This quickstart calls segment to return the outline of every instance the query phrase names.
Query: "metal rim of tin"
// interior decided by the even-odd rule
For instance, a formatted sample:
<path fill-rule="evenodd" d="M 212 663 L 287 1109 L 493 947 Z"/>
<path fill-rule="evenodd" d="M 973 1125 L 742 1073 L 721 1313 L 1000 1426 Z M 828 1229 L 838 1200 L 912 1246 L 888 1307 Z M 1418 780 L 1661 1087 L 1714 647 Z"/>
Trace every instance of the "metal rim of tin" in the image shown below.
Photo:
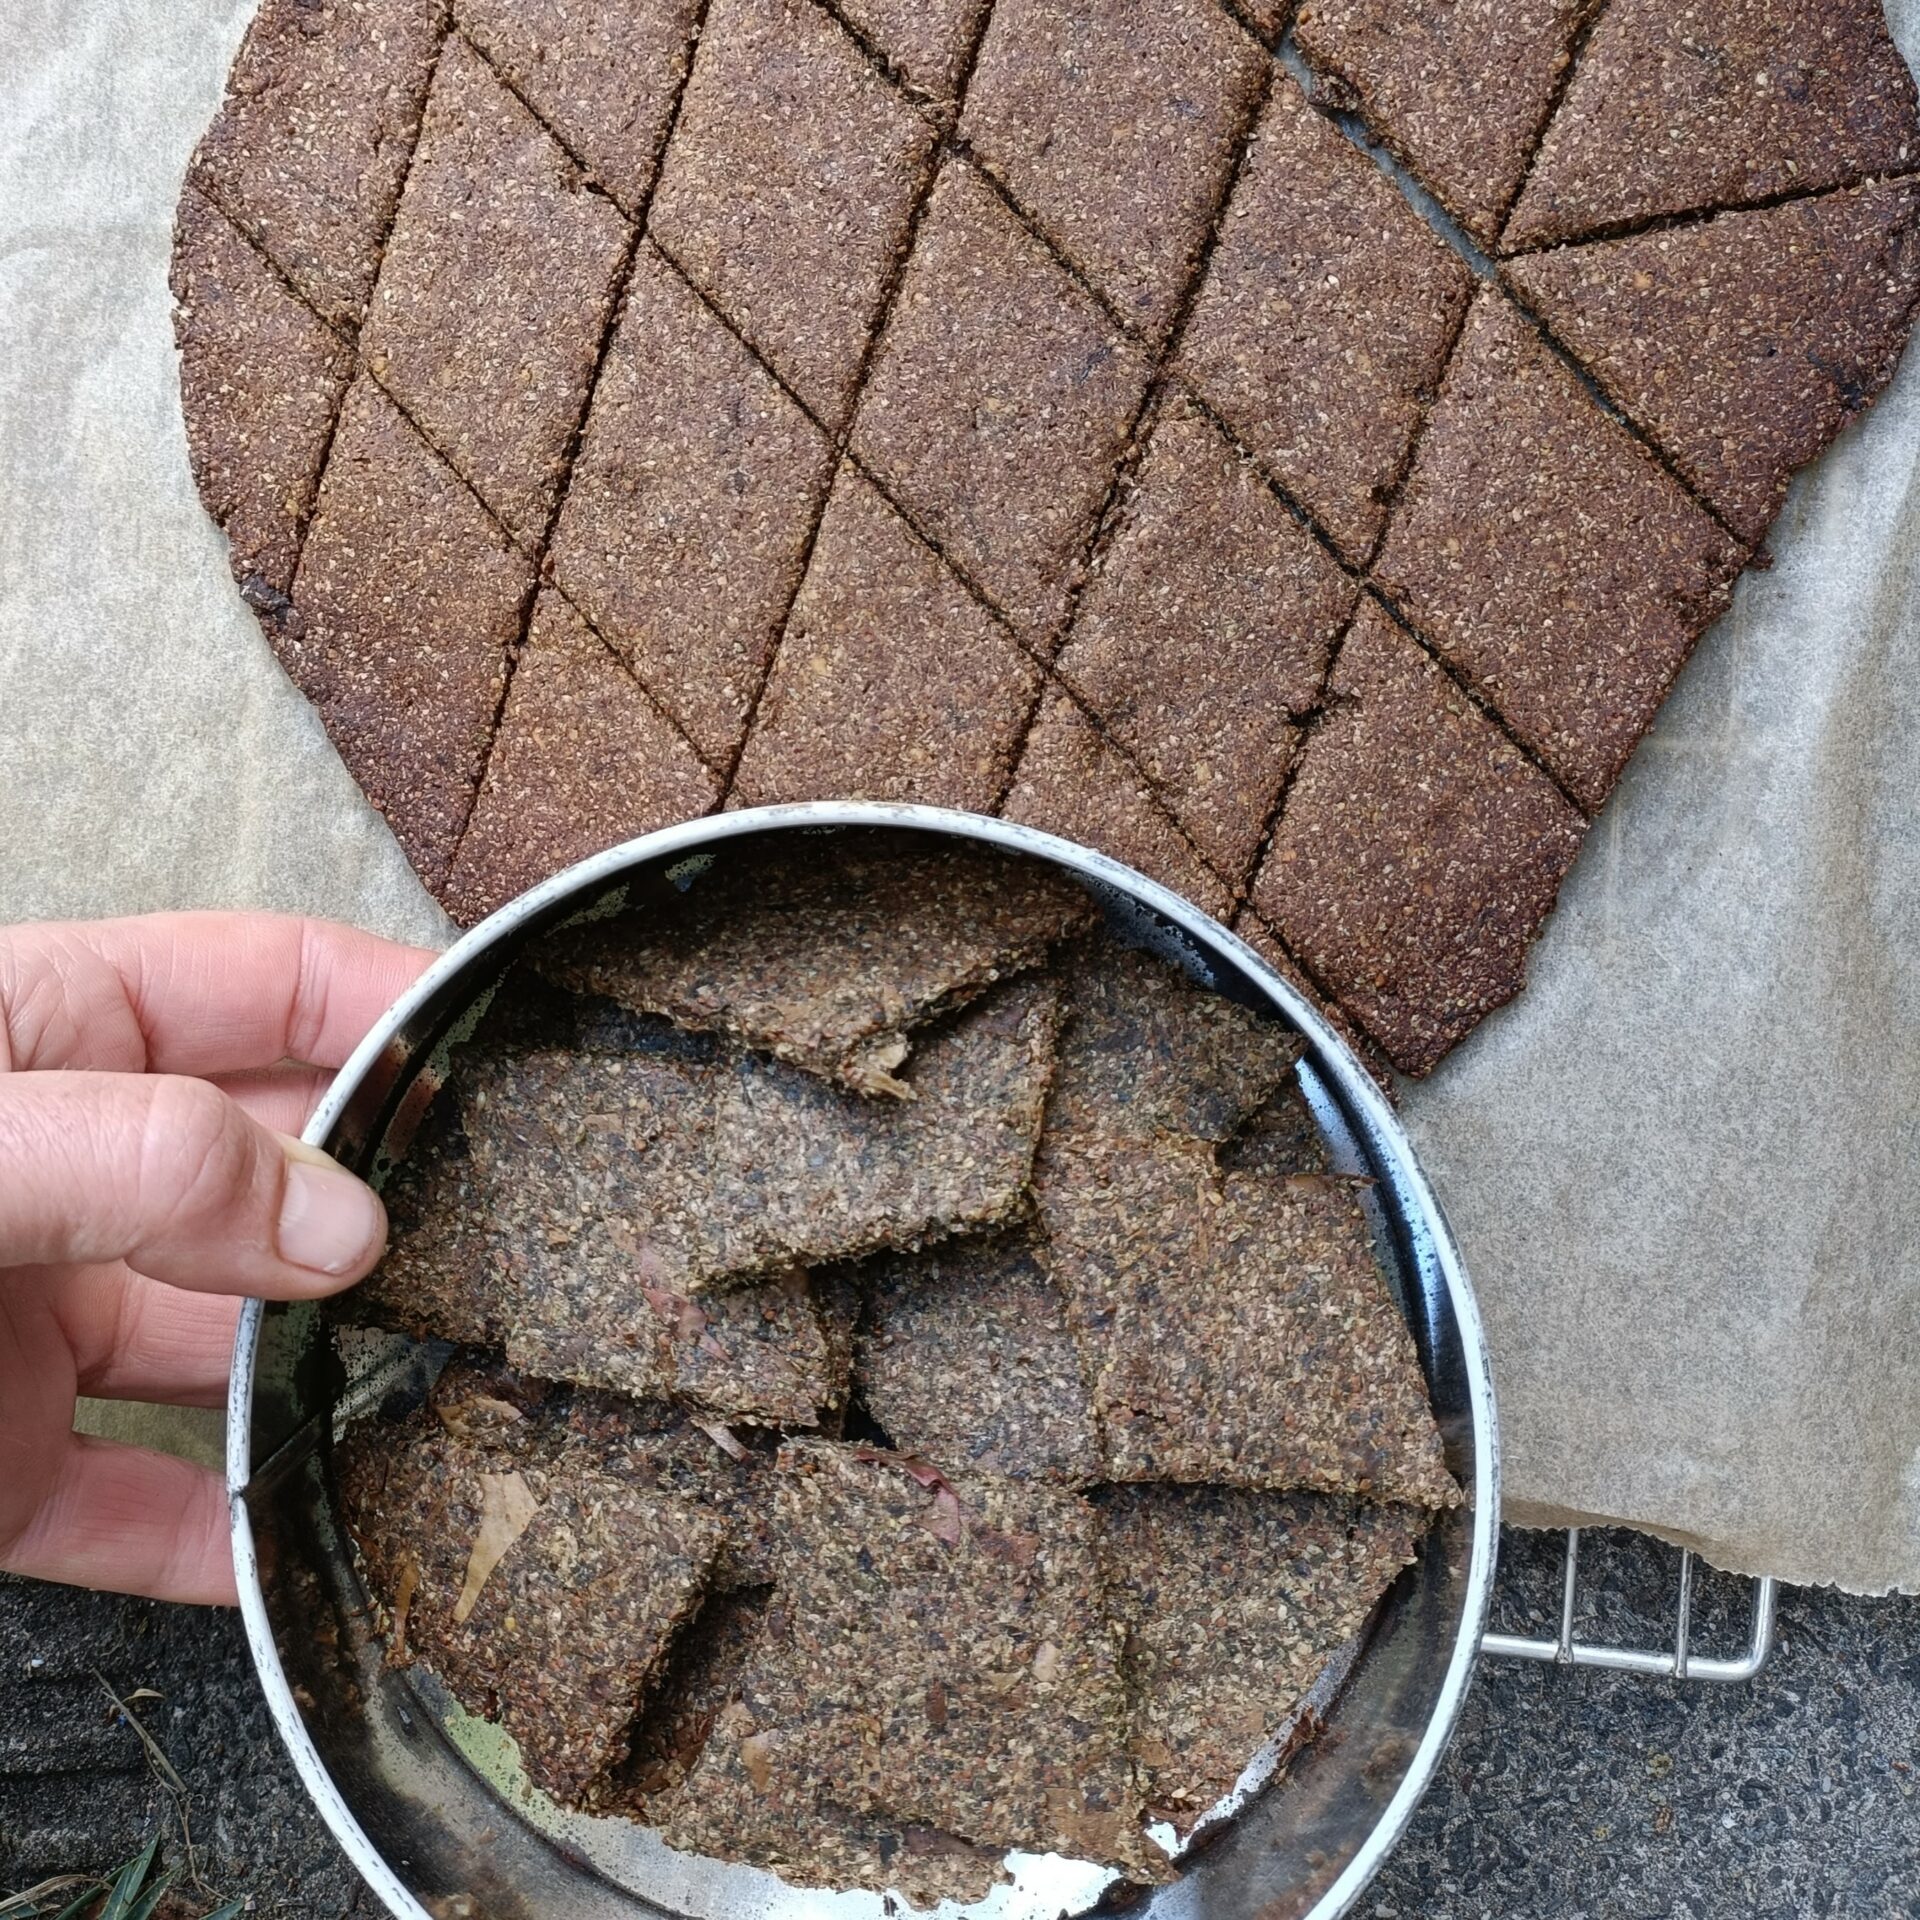
<path fill-rule="evenodd" d="M 1229 929 L 1160 884 L 1091 849 L 1018 823 L 932 807 L 862 802 L 808 802 L 707 816 L 624 843 L 565 869 L 505 905 L 450 946 L 390 1008 L 341 1068 L 301 1137 L 324 1147 L 344 1112 L 414 1014 L 530 922 L 550 918 L 571 899 L 604 891 L 631 870 L 777 829 L 903 828 L 979 842 L 1050 862 L 1151 912 L 1203 952 L 1221 956 L 1254 982 L 1309 1043 L 1313 1064 L 1336 1086 L 1346 1118 L 1363 1134 L 1371 1157 L 1386 1165 L 1419 1238 L 1417 1257 L 1438 1283 L 1461 1359 L 1472 1443 L 1471 1528 L 1457 1628 L 1427 1723 L 1380 1815 L 1334 1879 L 1305 1904 L 1282 1899 L 1270 1907 L 1309 1920 L 1336 1920 L 1350 1909 L 1401 1837 L 1437 1768 L 1465 1702 L 1490 1602 L 1496 1552 L 1499 1474 L 1498 1427 L 1488 1351 L 1478 1305 L 1448 1223 L 1393 1109 L 1369 1074 L 1317 1009 Z M 397 1920 L 435 1920 L 375 1845 L 326 1767 L 294 1695 L 271 1625 L 249 1507 L 255 1384 L 266 1303 L 249 1300 L 237 1329 L 227 1405 L 226 1472 L 234 1563 L 246 1638 L 273 1723 L 309 1796 L 349 1860 Z"/>

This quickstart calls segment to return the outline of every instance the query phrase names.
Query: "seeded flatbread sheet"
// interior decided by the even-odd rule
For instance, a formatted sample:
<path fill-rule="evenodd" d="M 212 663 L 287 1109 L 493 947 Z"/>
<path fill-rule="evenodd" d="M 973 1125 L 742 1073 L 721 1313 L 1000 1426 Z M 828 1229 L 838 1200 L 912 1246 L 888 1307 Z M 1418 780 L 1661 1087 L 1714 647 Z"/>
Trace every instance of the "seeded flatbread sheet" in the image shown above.
<path fill-rule="evenodd" d="M 948 1470 L 964 1468 L 1083 1484 L 1098 1478 L 1101 1464 L 1089 1398 L 1063 1298 L 1029 1237 L 1017 1235 L 959 1238 L 920 1252 L 882 1256 L 858 1270 L 866 1303 L 855 1351 L 855 1391 L 896 1446 Z"/>
<path fill-rule="evenodd" d="M 1094 1511 L 1071 1492 L 982 1473 L 939 1477 L 909 1457 L 809 1440 L 784 1449 L 778 1483 L 783 1634 L 767 1638 L 742 1684 L 741 1713 L 724 1716 L 666 1832 L 671 1843 L 724 1852 L 780 1844 L 779 1828 L 804 1828 L 823 1800 L 885 1819 L 926 1824 L 987 1846 L 1051 1850 L 1151 1873 L 1166 1862 L 1142 1835 L 1118 1632 L 1107 1616 L 1097 1564 Z"/>
<path fill-rule="evenodd" d="M 1221 1171 L 1204 1142 L 1049 1139 L 1037 1187 L 1054 1273 L 1068 1299 L 1102 1430 L 1108 1477 L 1361 1494 L 1438 1506 L 1457 1502 L 1408 1328 L 1388 1290 L 1351 1183 L 1314 1174 L 1277 1179 Z"/>
<path fill-rule="evenodd" d="M 1272 1495 L 1225 1488 L 1145 1485 L 1107 1488 L 1097 1497 L 1107 1578 L 1115 1614 L 1128 1633 L 1129 1674 L 1137 1705 L 1135 1748 L 1151 1813 L 1186 1830 L 1229 1792 L 1255 1754 L 1289 1721 L 1330 1660 L 1350 1643 L 1391 1581 L 1410 1560 L 1431 1515 L 1419 1509 L 1310 1494 Z"/>
<path fill-rule="evenodd" d="M 449 1093 L 458 1115 L 431 1115 L 395 1183 L 393 1250 L 348 1311 L 467 1344 L 504 1343 L 514 1363 L 536 1374 L 615 1388 L 641 1398 L 677 1390 L 721 1412 L 809 1425 L 845 1397 L 845 1330 L 824 1328 L 813 1293 L 790 1272 L 798 1260 L 845 1258 L 1001 1221 L 1024 1205 L 1053 1058 L 1057 995 L 1050 981 L 1032 977 L 987 994 L 928 1039 L 913 1066 L 914 1101 L 873 1103 L 798 1070 L 745 1053 L 695 1065 L 665 1049 L 548 1048 L 463 1057 Z M 658 1022 L 620 1015 L 645 1040 Z"/>
<path fill-rule="evenodd" d="M 876 835 L 726 853 L 721 868 L 694 881 L 683 899 L 654 902 L 606 922 L 555 936 L 540 964 L 555 977 L 691 1029 L 716 1032 L 866 1093 L 904 1095 L 910 1090 L 896 1072 L 911 1051 L 910 1030 L 1009 975 L 1040 964 L 1054 941 L 1090 929 L 1096 913 L 1084 891 L 1053 868 L 983 847 L 943 846 L 914 835 Z"/>
<path fill-rule="evenodd" d="M 263 631 L 433 893 L 469 923 L 545 872 L 643 829 L 734 806 L 849 797 L 973 808 L 1071 833 L 1290 951 L 1404 1071 L 1421 1075 L 1493 1006 L 1471 945 L 1455 978 L 1442 940 L 1428 993 L 1459 1016 L 1406 1044 L 1269 921 L 1275 895 L 1310 923 L 1328 908 L 1287 866 L 1302 790 L 1286 772 L 1358 594 L 1380 590 L 1502 723 L 1521 759 L 1595 813 L 1778 498 L 1773 470 L 1728 542 L 1700 507 L 1720 494 L 1659 430 L 1702 393 L 1737 403 L 1696 447 L 1716 469 L 1804 462 L 1829 441 L 1866 390 L 1778 423 L 1740 378 L 1779 318 L 1781 275 L 1743 274 L 1706 298 L 1689 272 L 1668 293 L 1714 323 L 1660 331 L 1645 430 L 1679 468 L 1666 475 L 1592 405 L 1577 376 L 1620 377 L 1619 342 L 1552 325 L 1555 353 L 1488 367 L 1487 333 L 1531 332 L 1530 301 L 1495 283 L 1496 321 L 1459 324 L 1491 255 L 1684 234 L 1717 212 L 1815 208 L 1920 156 L 1915 88 L 1877 0 L 1155 0 L 940 0 L 787 1 L 263 0 L 189 172 L 174 241 L 184 425 L 200 489 Z M 1453 899 L 1513 930 L 1510 988 L 1553 900 L 1485 860 L 1447 880 Z M 1804 311 L 1813 337 L 1845 331 L 1877 286 L 1872 253 L 1832 251 Z M 1384 841 L 1398 816 L 1391 759 L 1358 759 L 1343 800 Z M 1422 804 L 1454 843 L 1448 812 L 1484 796 L 1449 778 Z M 1906 337 L 1910 302 L 1886 320 L 1888 353 Z M 1471 727 L 1437 741 L 1477 758 Z"/>
<path fill-rule="evenodd" d="M 1163 1130 L 1206 1141 L 1223 1139 L 1288 1079 L 1302 1052 L 1301 1041 L 1288 1028 L 1205 989 L 1172 964 L 1103 939 L 1082 943 L 1062 966 L 1067 1004 L 1047 1125 L 1049 1133 L 1092 1131 L 1107 1137 L 1149 1137 Z"/>
<path fill-rule="evenodd" d="M 683 1501 L 585 1469 L 504 1463 L 497 1455 L 456 1440 L 427 1412 L 401 1423 L 363 1422 L 349 1433 L 335 1456 L 342 1510 L 374 1592 L 390 1614 L 389 1659 L 424 1661 L 468 1709 L 498 1719 L 516 1741 L 529 1780 L 567 1805 L 591 1801 L 602 1777 L 626 1752 L 627 1730 L 674 1636 L 707 1587 L 723 1531 L 717 1518 Z"/>

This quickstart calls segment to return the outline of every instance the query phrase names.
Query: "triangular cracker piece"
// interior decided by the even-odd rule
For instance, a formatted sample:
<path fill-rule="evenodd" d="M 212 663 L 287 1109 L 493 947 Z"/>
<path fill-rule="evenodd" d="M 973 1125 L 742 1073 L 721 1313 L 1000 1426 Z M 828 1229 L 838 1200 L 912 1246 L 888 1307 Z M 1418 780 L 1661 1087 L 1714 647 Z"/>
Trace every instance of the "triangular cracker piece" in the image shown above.
<path fill-rule="evenodd" d="M 1224 1139 L 1290 1077 L 1303 1049 L 1292 1030 L 1198 984 L 1176 966 L 1143 952 L 1099 940 L 1078 947 L 1062 968 L 1067 1003 L 1046 1127 L 1050 1137 L 1068 1133 L 1147 1138 L 1164 1131 L 1211 1141 Z"/>
<path fill-rule="evenodd" d="M 1580 30 L 1602 0 L 1495 0 L 1495 4 L 1408 4 L 1406 0 L 1309 0 L 1296 19 L 1299 47 L 1311 66 L 1345 88 L 1372 129 L 1484 247 L 1493 245 L 1558 92 Z"/>
<path fill-rule="evenodd" d="M 1064 1299 L 1047 1270 L 1043 1251 L 1022 1234 L 957 1238 L 920 1252 L 883 1256 L 857 1269 L 865 1309 L 854 1354 L 858 1388 L 868 1412 L 898 1448 L 943 1465 L 1083 1484 L 1099 1478 L 1100 1461 L 1091 1408 Z"/>
<path fill-rule="evenodd" d="M 1591 36 L 1502 238 L 1503 251 L 1514 252 L 1621 229 L 1665 216 L 1739 206 L 1910 168 L 1920 156 L 1914 81 L 1889 32 L 1880 0 L 1613 0 Z"/>
<path fill-rule="evenodd" d="M 1151 1813 L 1186 1830 L 1227 1794 L 1266 1742 L 1287 1726 L 1330 1661 L 1350 1644 L 1383 1592 L 1408 1561 L 1431 1516 L 1417 1509 L 1308 1494 L 1270 1495 L 1223 1488 L 1144 1485 L 1108 1489 L 1099 1496 L 1103 1554 L 1116 1617 L 1127 1629 L 1129 1669 L 1137 1700 L 1136 1747 Z"/>
<path fill-rule="evenodd" d="M 342 1510 L 377 1599 L 387 1611 L 390 1661 L 423 1660 L 468 1710 L 499 1720 L 517 1743 L 529 1780 L 567 1805 L 586 1805 L 627 1750 L 628 1729 L 676 1634 L 706 1590 L 724 1533 L 718 1518 L 680 1499 L 573 1464 L 509 1463 L 485 1448 L 458 1440 L 426 1409 L 397 1425 L 367 1420 L 350 1431 L 336 1458 Z"/>
<path fill-rule="evenodd" d="M 1696 490 L 1749 542 L 1759 543 L 1782 502 L 1790 478 L 1872 402 L 1891 376 L 1912 328 L 1920 287 L 1920 187 L 1889 182 L 1621 240 L 1561 249 L 1512 261 L 1508 273 L 1517 291 L 1599 382 L 1610 398 L 1661 446 Z"/>

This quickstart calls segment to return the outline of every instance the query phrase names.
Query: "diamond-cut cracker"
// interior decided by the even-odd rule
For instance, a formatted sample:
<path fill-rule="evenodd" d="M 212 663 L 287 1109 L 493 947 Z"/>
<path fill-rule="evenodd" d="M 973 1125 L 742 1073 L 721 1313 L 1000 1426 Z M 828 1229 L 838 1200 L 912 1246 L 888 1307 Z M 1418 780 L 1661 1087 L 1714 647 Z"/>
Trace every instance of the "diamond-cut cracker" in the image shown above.
<path fill-rule="evenodd" d="M 1151 1874 L 1166 1864 L 1141 1834 L 1119 1634 L 1105 1613 L 1092 1510 L 1071 1493 L 989 1474 L 958 1474 L 927 1486 L 928 1471 L 905 1457 L 808 1441 L 782 1454 L 779 1514 L 784 1540 L 779 1607 L 785 1631 L 768 1635 L 742 1683 L 739 1711 L 724 1715 L 666 1831 L 672 1844 L 778 1850 L 782 1829 L 807 1827 L 824 1801 L 896 1821 L 923 1822 L 989 1846 L 1053 1849 Z"/>
<path fill-rule="evenodd" d="M 691 1029 L 713 1031 L 866 1093 L 905 1095 L 911 1090 L 896 1074 L 912 1047 L 911 1029 L 1042 960 L 1053 942 L 1090 927 L 1096 914 L 1085 892 L 1050 867 L 993 850 L 883 835 L 801 847 L 741 848 L 666 907 L 653 901 L 623 916 L 556 937 L 543 964 L 554 976 Z"/>
<path fill-rule="evenodd" d="M 1457 1503 L 1409 1330 L 1385 1283 L 1351 1183 L 1315 1175 L 1273 1179 L 1219 1171 L 1210 1147 L 1165 1136 L 1155 1141 L 1050 1140 L 1042 1161 L 1038 1192 L 1051 1265 L 1070 1302 L 1104 1440 L 1108 1477 L 1361 1494 L 1439 1506 Z"/>
<path fill-rule="evenodd" d="M 528 1779 L 566 1805 L 587 1804 L 626 1749 L 628 1727 L 677 1630 L 692 1613 L 707 1585 L 722 1536 L 721 1522 L 701 1509 L 581 1468 L 506 1465 L 497 1455 L 456 1440 L 425 1410 L 398 1426 L 369 1420 L 351 1429 L 336 1458 L 343 1510 L 375 1594 L 391 1615 L 390 1651 L 423 1660 L 469 1710 L 500 1721 L 517 1742 Z M 474 1595 L 471 1560 L 491 1503 L 516 1511 L 519 1528 Z"/>
<path fill-rule="evenodd" d="M 1303 1045 L 1289 1028 L 1203 987 L 1168 961 L 1100 938 L 1077 947 L 1062 964 L 1066 1006 L 1048 1117 L 1048 1142 L 1068 1133 L 1145 1139 L 1164 1131 L 1207 1142 L 1223 1140 L 1291 1077 Z"/>
<path fill-rule="evenodd" d="M 1102 1552 L 1115 1615 L 1128 1632 L 1128 1669 L 1137 1704 L 1135 1745 L 1151 1813 L 1188 1829 L 1229 1791 L 1264 1744 L 1289 1721 L 1330 1660 L 1352 1641 L 1383 1592 L 1409 1560 L 1431 1516 L 1418 1509 L 1309 1494 L 1270 1495 L 1225 1488 L 1142 1485 L 1107 1489 L 1098 1497 Z"/>

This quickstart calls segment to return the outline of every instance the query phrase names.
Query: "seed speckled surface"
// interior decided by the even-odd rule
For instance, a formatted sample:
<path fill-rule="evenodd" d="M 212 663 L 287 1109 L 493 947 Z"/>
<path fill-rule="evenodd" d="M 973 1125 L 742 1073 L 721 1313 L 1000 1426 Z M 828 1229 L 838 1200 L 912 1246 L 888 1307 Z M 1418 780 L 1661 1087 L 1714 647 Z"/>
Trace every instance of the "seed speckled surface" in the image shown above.
<path fill-rule="evenodd" d="M 1342 82 L 1369 126 L 1485 248 L 1493 246 L 1565 79 L 1578 34 L 1604 0 L 1308 0 L 1296 18 L 1300 49 L 1315 69 Z"/>
<path fill-rule="evenodd" d="M 1433 413 L 1400 511 L 1387 535 L 1376 569 L 1381 586 L 1427 640 L 1466 677 L 1587 812 L 1598 811 L 1699 635 L 1725 610 L 1746 553 L 1590 395 L 1513 305 L 1491 289 L 1480 296 Z"/>
<path fill-rule="evenodd" d="M 1884 183 L 1631 238 L 1522 257 L 1508 264 L 1507 275 L 1525 301 L 1594 374 L 1610 398 L 1662 447 L 1697 491 L 1750 543 L 1763 540 L 1793 474 L 1868 406 L 1893 374 L 1920 301 L 1920 186 Z"/>
<path fill-rule="evenodd" d="M 920 1252 L 880 1256 L 857 1270 L 865 1304 L 854 1364 L 867 1410 L 901 1450 L 941 1465 L 1083 1484 L 1098 1479 L 1101 1466 L 1091 1407 L 1063 1296 L 1047 1270 L 1044 1250 L 1020 1235 L 953 1240 Z"/>
<path fill-rule="evenodd" d="M 1808 191 L 1911 168 L 1920 158 L 1920 125 L 1913 77 L 1890 35 L 1881 0 L 1614 0 L 1600 19 L 1502 239 L 1505 251 L 1533 248 L 1668 215 L 1747 204 L 1779 193 Z"/>
<path fill-rule="evenodd" d="M 1528 948 L 1584 838 L 1586 823 L 1546 779 L 1377 605 L 1369 604 L 1357 620 L 1334 669 L 1331 707 L 1309 744 L 1255 893 L 1255 904 L 1404 1072 L 1423 1073 L 1484 1016 L 1519 992 Z"/>
<path fill-rule="evenodd" d="M 697 880 L 668 913 L 656 902 L 553 940 L 551 970 L 573 984 L 693 1030 L 713 1031 L 866 1093 L 904 1098 L 909 1088 L 895 1076 L 911 1052 L 915 1029 L 1007 977 L 1040 965 L 1055 942 L 1091 928 L 1096 914 L 1085 892 L 1053 868 L 993 850 L 883 834 L 842 846 L 828 875 L 790 850 L 732 852 L 718 871 Z"/>
<path fill-rule="evenodd" d="M 883 1819 L 921 1821 L 995 1848 L 1016 1844 L 1150 1867 L 1152 1849 L 1139 1830 L 1140 1802 L 1129 1753 L 1130 1716 L 1121 1670 L 1122 1637 L 1103 1606 L 1094 1511 L 1072 1493 L 977 1472 L 948 1474 L 933 1486 L 909 1458 L 822 1442 L 792 1442 L 782 1456 L 778 1501 L 784 1539 L 806 1545 L 782 1559 L 783 1634 L 767 1639 L 741 1685 L 742 1712 L 718 1726 L 667 1835 L 699 1846 L 778 1817 L 783 1805 L 801 1822 L 822 1797 Z"/>
<path fill-rule="evenodd" d="M 1098 1498 L 1103 1558 L 1116 1616 L 1127 1629 L 1129 1674 L 1139 1704 L 1135 1743 L 1151 1812 L 1185 1829 L 1230 1791 L 1253 1755 L 1285 1725 L 1328 1663 L 1351 1642 L 1384 1590 L 1411 1558 L 1427 1518 L 1415 1509 L 1309 1494 L 1273 1498 L 1224 1488 L 1147 1485 L 1106 1489 Z"/>
<path fill-rule="evenodd" d="M 1223 1140 L 1290 1078 L 1302 1048 L 1291 1030 L 1207 989 L 1165 959 L 1100 938 L 1072 951 L 1063 961 L 1067 1006 L 1048 1118 L 1049 1144 L 1069 1135 L 1147 1140 L 1165 1132 L 1211 1143 Z"/>
<path fill-rule="evenodd" d="M 587 399 L 605 326 L 617 296 L 628 236 L 617 207 L 587 184 L 566 154 L 482 59 L 456 38 L 441 55 L 414 162 L 360 337 L 362 359 L 513 534 L 528 541 L 539 536 L 563 476 L 566 451 Z"/>
<path fill-rule="evenodd" d="M 530 1780 L 562 1801 L 580 1802 L 624 1755 L 629 1726 L 675 1632 L 692 1613 L 707 1583 L 723 1531 L 717 1519 L 685 1503 L 580 1468 L 506 1467 L 485 1450 L 465 1445 L 424 1414 L 399 1429 L 364 1423 L 352 1430 L 335 1463 L 348 1526 L 374 1587 L 394 1611 L 389 1654 L 418 1656 L 464 1701 L 496 1715 L 518 1744 Z M 473 1581 L 490 1512 L 504 1505 L 519 1527 L 475 1594 Z"/>

